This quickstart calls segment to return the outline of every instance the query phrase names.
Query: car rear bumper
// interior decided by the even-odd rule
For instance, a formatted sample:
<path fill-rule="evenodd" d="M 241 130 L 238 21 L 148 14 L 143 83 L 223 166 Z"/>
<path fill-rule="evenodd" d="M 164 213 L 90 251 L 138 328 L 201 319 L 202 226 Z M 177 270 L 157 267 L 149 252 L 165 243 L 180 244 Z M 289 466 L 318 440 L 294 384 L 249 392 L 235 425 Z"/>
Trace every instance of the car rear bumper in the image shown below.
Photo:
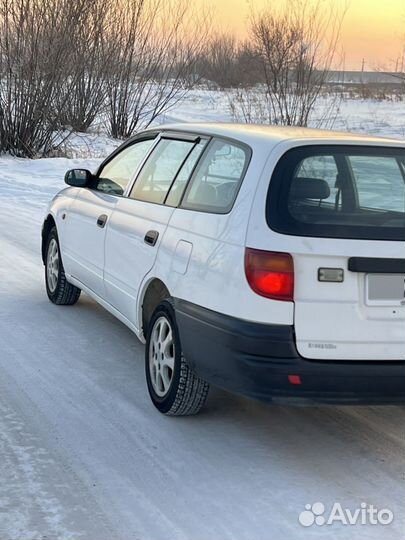
<path fill-rule="evenodd" d="M 209 382 L 234 392 L 261 400 L 291 402 L 296 404 L 309 402 L 351 404 L 392 404 L 405 402 L 405 361 L 355 361 L 307 360 L 299 355 L 295 346 L 294 327 L 285 325 L 269 325 L 245 321 L 212 311 L 175 298 L 174 305 L 184 355 L 197 374 Z"/>

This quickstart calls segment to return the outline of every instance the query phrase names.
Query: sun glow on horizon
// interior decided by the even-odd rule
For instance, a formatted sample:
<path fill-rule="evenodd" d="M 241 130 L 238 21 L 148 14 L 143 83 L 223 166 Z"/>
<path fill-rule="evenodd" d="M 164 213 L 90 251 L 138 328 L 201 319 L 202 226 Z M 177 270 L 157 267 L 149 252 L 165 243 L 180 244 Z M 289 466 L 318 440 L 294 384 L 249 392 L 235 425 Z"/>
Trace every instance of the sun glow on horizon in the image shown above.
<path fill-rule="evenodd" d="M 365 70 L 385 69 L 405 68 L 404 62 L 405 28 L 405 0 L 399 0 L 348 0 L 323 0 L 326 7 L 330 1 L 335 6 L 348 6 L 341 33 L 340 46 L 344 55 L 344 65 L 346 69 L 353 69 L 360 70 L 364 66 Z M 232 34 L 241 39 L 246 38 L 250 12 L 273 6 L 278 7 L 284 4 L 288 4 L 288 0 L 194 0 L 194 5 L 208 7 L 211 11 L 214 27 Z"/>

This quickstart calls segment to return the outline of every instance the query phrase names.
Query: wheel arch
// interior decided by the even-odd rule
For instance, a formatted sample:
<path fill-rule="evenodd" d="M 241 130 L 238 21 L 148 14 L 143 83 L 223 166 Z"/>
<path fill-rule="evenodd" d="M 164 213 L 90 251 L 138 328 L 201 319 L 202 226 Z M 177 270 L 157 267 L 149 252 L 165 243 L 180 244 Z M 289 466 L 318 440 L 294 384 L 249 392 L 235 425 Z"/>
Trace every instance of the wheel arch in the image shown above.
<path fill-rule="evenodd" d="M 158 305 L 165 300 L 169 299 L 171 296 L 168 288 L 164 282 L 160 278 L 153 277 L 148 280 L 143 289 L 139 304 L 139 320 L 141 323 L 140 333 L 145 338 L 147 333 L 147 329 L 153 313 Z"/>
<path fill-rule="evenodd" d="M 46 241 L 50 232 L 53 227 L 56 227 L 56 223 L 54 218 L 52 214 L 48 214 L 48 215 L 44 221 L 41 234 L 42 238 L 41 245 L 41 252 L 43 264 L 45 264 L 46 260 Z"/>

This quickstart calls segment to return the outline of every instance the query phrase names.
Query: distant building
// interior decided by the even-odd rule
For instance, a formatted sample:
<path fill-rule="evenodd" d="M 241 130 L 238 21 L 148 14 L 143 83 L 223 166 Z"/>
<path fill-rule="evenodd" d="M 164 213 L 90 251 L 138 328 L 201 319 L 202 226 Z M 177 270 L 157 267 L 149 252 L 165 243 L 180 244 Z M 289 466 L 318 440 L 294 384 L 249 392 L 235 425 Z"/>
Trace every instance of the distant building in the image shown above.
<path fill-rule="evenodd" d="M 366 71 L 330 71 L 327 75 L 327 84 L 336 85 L 354 86 L 365 85 L 379 87 L 396 87 L 405 84 L 405 73 Z"/>

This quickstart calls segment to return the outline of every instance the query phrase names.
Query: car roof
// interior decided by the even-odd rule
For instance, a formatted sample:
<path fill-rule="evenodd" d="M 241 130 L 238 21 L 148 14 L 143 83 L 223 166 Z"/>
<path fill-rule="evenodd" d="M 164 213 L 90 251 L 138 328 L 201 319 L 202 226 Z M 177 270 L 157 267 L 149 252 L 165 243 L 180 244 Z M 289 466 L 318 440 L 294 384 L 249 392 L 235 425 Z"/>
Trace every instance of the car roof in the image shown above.
<path fill-rule="evenodd" d="M 237 139 L 237 140 L 253 146 L 264 142 L 274 145 L 280 142 L 293 140 L 313 142 L 319 144 L 344 144 L 364 144 L 390 146 L 405 146 L 405 140 L 367 135 L 356 134 L 345 132 L 299 127 L 262 125 L 258 124 L 218 123 L 178 123 L 174 124 L 164 124 L 158 127 L 150 128 L 150 130 L 173 131 L 189 132 L 202 135 L 219 136 Z"/>

